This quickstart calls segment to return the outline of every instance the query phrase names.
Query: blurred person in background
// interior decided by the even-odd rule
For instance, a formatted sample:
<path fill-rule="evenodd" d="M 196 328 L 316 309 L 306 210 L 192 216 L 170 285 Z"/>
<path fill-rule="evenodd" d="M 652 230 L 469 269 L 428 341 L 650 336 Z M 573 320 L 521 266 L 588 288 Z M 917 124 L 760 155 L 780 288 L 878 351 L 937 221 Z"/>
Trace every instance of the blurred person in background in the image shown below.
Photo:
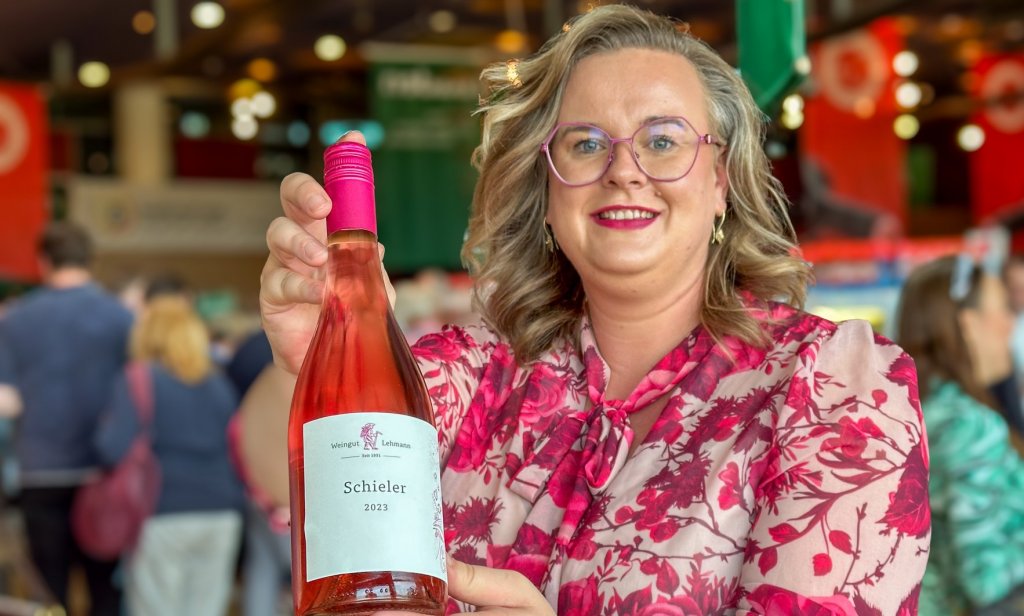
<path fill-rule="evenodd" d="M 964 256 L 948 256 L 916 268 L 905 282 L 898 311 L 897 342 L 915 359 L 930 452 L 930 494 L 933 528 L 931 550 L 918 607 L 922 616 L 944 616 L 967 613 L 987 614 L 1024 614 L 1024 463 L 1011 445 L 1009 429 L 991 388 L 1013 374 L 1009 339 L 1013 324 L 1005 287 L 997 275 L 985 272 Z"/>
<path fill-rule="evenodd" d="M 242 574 L 242 615 L 247 616 L 274 616 L 282 613 L 279 608 L 290 578 L 291 554 L 288 499 L 287 454 L 286 440 L 280 437 L 286 430 L 295 378 L 273 364 L 272 352 L 265 332 L 261 328 L 242 340 L 225 371 L 242 399 L 230 429 L 230 441 L 234 459 L 245 482 L 248 499 L 246 511 Z"/>
<path fill-rule="evenodd" d="M 46 227 L 39 242 L 40 266 L 44 285 L 14 302 L 0 324 L 0 382 L 18 389 L 23 404 L 16 432 L 16 453 L 19 470 L 20 500 L 31 559 L 55 599 L 67 606 L 69 572 L 75 563 L 83 565 L 90 596 L 91 615 L 119 616 L 122 596 L 112 580 L 117 561 L 98 561 L 82 553 L 72 534 L 69 513 L 76 490 L 98 470 L 99 460 L 92 443 L 99 415 L 109 400 L 115 379 L 124 369 L 132 314 L 94 282 L 90 270 L 93 252 L 91 239 L 83 228 L 68 222 L 53 222 Z"/>
<path fill-rule="evenodd" d="M 452 557 L 448 580 L 452 601 L 495 613 L 588 615 L 607 612 L 657 614 L 913 614 L 926 559 L 929 533 L 926 451 L 911 359 L 894 344 L 875 335 L 867 322 L 832 323 L 800 311 L 810 273 L 795 251 L 787 204 L 763 151 L 764 120 L 737 71 L 677 22 L 625 5 L 603 5 L 573 19 L 532 57 L 485 68 L 481 143 L 473 158 L 480 172 L 463 256 L 473 272 L 482 324 L 449 327 L 420 339 L 413 351 L 434 403 L 441 453 L 445 535 Z M 267 231 L 270 254 L 261 279 L 261 315 L 279 365 L 295 373 L 306 354 L 322 301 L 329 198 L 313 177 L 293 173 L 280 187 L 284 212 Z"/>
<path fill-rule="evenodd" d="M 1016 253 L 1011 253 L 1007 259 L 1003 272 L 1003 278 L 1008 294 L 1011 307 L 1015 315 L 1015 325 L 1011 340 L 1011 347 L 1015 368 L 1018 375 L 1018 384 L 1024 382 L 1020 377 L 1024 375 L 1024 254 Z"/>
<path fill-rule="evenodd" d="M 155 514 L 146 521 L 136 549 L 126 557 L 126 597 L 131 616 L 222 616 L 229 603 L 240 541 L 244 500 L 242 485 L 230 461 L 227 440 L 227 425 L 237 407 L 237 396 L 228 380 L 211 363 L 208 331 L 187 300 L 178 295 L 156 297 L 145 306 L 131 334 L 131 359 L 147 363 L 151 376 L 154 417 L 150 435 L 153 449 L 161 468 L 161 489 Z M 115 385 L 111 403 L 94 437 L 103 464 L 114 466 L 125 455 L 141 428 L 137 410 L 129 393 L 127 378 L 122 375 Z"/>

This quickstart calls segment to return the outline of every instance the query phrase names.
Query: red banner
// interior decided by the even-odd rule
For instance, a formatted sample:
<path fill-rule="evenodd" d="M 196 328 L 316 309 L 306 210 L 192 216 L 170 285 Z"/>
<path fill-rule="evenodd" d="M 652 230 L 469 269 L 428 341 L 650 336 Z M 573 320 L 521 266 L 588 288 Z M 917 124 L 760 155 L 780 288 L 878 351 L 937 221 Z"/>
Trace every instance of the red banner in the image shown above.
<path fill-rule="evenodd" d="M 977 110 L 970 119 L 984 131 L 985 139 L 981 147 L 970 155 L 972 208 L 975 219 L 980 221 L 1021 218 L 1024 207 L 1024 177 L 1019 168 L 1020 154 L 1024 147 L 1024 54 L 998 54 L 982 58 L 973 68 L 975 88 L 974 93 L 978 103 Z"/>
<path fill-rule="evenodd" d="M 27 281 L 37 280 L 39 275 L 36 253 L 37 238 L 47 218 L 48 189 L 47 168 L 47 118 L 45 102 L 37 88 L 30 86 L 0 82 L 0 214 L 4 222 L 0 225 L 0 279 Z"/>
<path fill-rule="evenodd" d="M 812 78 L 816 93 L 805 101 L 804 123 L 799 132 L 801 177 L 804 193 L 800 205 L 808 226 L 807 238 L 838 236 L 896 236 L 906 221 L 907 183 L 905 168 L 906 144 L 893 133 L 893 121 L 899 112 L 894 97 L 896 78 L 892 70 L 892 58 L 903 48 L 903 41 L 892 20 L 881 18 L 865 28 L 818 44 L 811 49 Z"/>

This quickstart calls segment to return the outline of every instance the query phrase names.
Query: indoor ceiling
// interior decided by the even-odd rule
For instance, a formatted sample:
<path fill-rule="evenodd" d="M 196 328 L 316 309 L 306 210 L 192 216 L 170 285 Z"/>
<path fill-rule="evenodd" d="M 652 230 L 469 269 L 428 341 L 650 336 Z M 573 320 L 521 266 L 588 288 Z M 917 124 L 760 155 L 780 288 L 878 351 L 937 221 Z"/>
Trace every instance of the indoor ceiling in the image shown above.
<path fill-rule="evenodd" d="M 359 44 L 368 41 L 490 49 L 496 58 L 513 57 L 533 50 L 568 18 L 593 4 L 585 0 L 340 0 L 221 0 L 226 15 L 222 25 L 211 30 L 198 29 L 189 19 L 195 0 L 9 0 L 0 3 L 0 79 L 44 83 L 56 97 L 73 100 L 105 96 L 120 83 L 144 77 L 164 78 L 171 96 L 180 99 L 224 99 L 231 84 L 248 73 L 253 59 L 270 59 L 275 72 L 268 84 L 284 105 L 325 102 L 358 108 L 365 99 L 366 65 Z M 918 52 L 922 64 L 915 78 L 934 87 L 937 103 L 945 97 L 965 100 L 962 75 L 972 55 L 985 50 L 1024 50 L 1024 0 L 806 0 L 807 33 L 811 42 L 854 29 L 882 15 L 902 16 L 908 48 Z M 692 31 L 713 45 L 731 62 L 736 63 L 735 2 L 728 0 L 634 0 L 640 6 L 690 22 Z M 161 10 L 170 10 L 176 30 L 164 55 L 157 54 L 156 33 L 140 34 L 133 30 L 133 18 L 143 10 L 161 16 Z M 111 67 L 110 84 L 93 93 L 74 79 L 75 67 L 89 60 L 100 60 Z M 345 38 L 350 51 L 339 60 L 328 62 L 318 59 L 312 49 L 317 38 L 330 32 Z M 525 45 L 520 51 L 495 49 L 503 30 L 525 31 Z M 439 33 L 432 19 L 440 10 L 449 12 L 447 28 Z"/>

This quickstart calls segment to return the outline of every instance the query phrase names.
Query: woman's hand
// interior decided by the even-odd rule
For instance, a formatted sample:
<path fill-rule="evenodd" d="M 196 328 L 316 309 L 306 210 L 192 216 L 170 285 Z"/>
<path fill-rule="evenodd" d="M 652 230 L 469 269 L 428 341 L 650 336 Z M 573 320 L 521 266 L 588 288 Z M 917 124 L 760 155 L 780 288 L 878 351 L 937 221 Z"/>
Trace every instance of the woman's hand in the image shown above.
<path fill-rule="evenodd" d="M 323 267 L 327 263 L 326 232 L 326 218 L 332 207 L 326 192 L 313 177 L 300 173 L 293 173 L 282 181 L 280 194 L 284 215 L 272 221 L 266 234 L 270 253 L 261 275 L 260 305 L 263 326 L 271 343 L 276 364 L 290 373 L 298 373 L 316 326 L 324 290 Z M 341 140 L 365 143 L 363 136 L 357 132 L 349 132 Z M 394 305 L 394 292 L 385 272 L 384 277 L 390 301 Z M 383 247 L 379 249 L 383 258 Z"/>
<path fill-rule="evenodd" d="M 538 589 L 521 574 L 514 571 L 472 565 L 448 558 L 448 573 L 449 593 L 452 598 L 478 607 L 478 612 L 510 616 L 554 616 L 555 612 Z M 398 611 L 377 611 L 374 616 L 412 616 L 411 613 Z"/>

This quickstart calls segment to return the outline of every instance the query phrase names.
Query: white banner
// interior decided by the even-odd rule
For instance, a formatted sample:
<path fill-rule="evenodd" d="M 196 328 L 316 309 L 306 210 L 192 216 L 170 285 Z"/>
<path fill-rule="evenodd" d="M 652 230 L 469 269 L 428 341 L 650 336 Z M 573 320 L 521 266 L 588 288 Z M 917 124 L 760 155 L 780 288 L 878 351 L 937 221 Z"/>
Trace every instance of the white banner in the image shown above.
<path fill-rule="evenodd" d="M 77 177 L 68 181 L 69 214 L 71 218 L 86 227 L 91 232 L 99 253 L 118 252 L 151 253 L 192 251 L 197 252 L 266 253 L 266 230 L 271 220 L 281 214 L 278 183 L 189 180 L 156 187 L 130 185 L 117 180 Z"/>

